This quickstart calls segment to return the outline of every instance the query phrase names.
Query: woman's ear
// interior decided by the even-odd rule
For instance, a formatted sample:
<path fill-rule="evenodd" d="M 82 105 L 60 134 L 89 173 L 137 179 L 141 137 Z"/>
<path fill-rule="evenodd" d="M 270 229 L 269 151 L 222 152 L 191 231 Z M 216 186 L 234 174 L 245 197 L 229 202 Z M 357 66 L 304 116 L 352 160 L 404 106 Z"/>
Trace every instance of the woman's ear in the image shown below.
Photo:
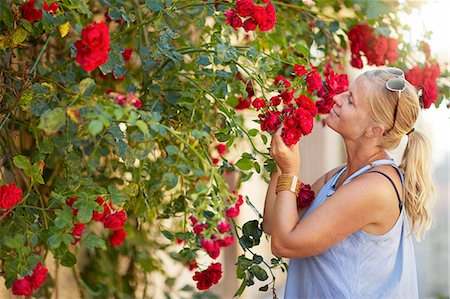
<path fill-rule="evenodd" d="M 375 125 L 368 126 L 370 127 L 366 130 L 366 136 L 372 138 L 381 137 L 384 135 L 385 131 L 384 127 L 383 127 L 380 125 L 375 124 Z"/>

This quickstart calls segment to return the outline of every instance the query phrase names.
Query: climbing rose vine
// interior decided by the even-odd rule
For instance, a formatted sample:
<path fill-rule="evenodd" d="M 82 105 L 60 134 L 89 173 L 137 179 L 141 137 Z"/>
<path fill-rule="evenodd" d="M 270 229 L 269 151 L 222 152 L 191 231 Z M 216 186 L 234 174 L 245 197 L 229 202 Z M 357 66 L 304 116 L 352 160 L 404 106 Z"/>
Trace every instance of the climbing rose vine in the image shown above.
<path fill-rule="evenodd" d="M 423 108 L 449 103 L 448 75 L 428 44 L 428 40 L 409 41 L 396 13 L 409 10 L 407 2 L 387 1 L 258 1 L 254 0 L 154 1 L 81 1 L 6 0 L 0 3 L 0 242 L 0 280 L 11 294 L 44 298 L 62 294 L 60 272 L 63 267 L 71 268 L 73 289 L 81 298 L 190 297 L 209 296 L 209 288 L 220 283 L 228 268 L 222 265 L 225 250 L 234 244 L 241 248 L 235 261 L 225 261 L 238 267 L 234 274 L 241 285 L 234 292 L 239 297 L 250 286 L 277 294 L 275 285 L 278 270 L 286 271 L 287 263 L 280 257 L 263 258 L 258 248 L 263 238 L 257 195 L 245 195 L 233 181 L 245 182 L 257 174 L 266 179 L 277 167 L 268 152 L 270 134 L 280 129 L 285 144 L 292 145 L 311 133 L 315 124 L 332 109 L 334 96 L 348 89 L 347 68 L 361 68 L 367 65 L 398 67 L 405 70 L 406 78 L 417 87 Z M 177 261 L 183 275 L 187 273 L 193 279 L 185 286 L 168 271 L 169 261 Z M 315 194 L 305 181 L 297 201 L 299 208 L 309 206 Z M 259 128 L 247 128 L 245 119 L 257 121 Z M 161 275 L 166 283 L 154 285 L 153 275 Z M 243 220 L 244 207 L 255 213 Z M 243 141 L 252 147 L 241 153 Z"/>

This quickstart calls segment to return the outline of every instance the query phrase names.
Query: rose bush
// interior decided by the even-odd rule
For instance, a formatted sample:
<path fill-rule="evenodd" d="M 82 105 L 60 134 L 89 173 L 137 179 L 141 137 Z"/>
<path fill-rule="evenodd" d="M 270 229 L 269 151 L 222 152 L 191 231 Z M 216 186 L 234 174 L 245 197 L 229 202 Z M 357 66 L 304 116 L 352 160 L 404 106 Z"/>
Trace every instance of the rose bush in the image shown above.
<path fill-rule="evenodd" d="M 222 250 L 236 241 L 244 251 L 237 259 L 237 277 L 241 282 L 237 296 L 258 280 L 265 283 L 260 291 L 274 290 L 276 268 L 286 269 L 286 262 L 276 256 L 267 262 L 256 251 L 262 235 L 260 213 L 242 225 L 236 221 L 243 203 L 252 206 L 252 200 L 228 189 L 223 177 L 223 173 L 238 172 L 243 182 L 256 173 L 265 176 L 276 168 L 267 151 L 254 146 L 256 138 L 268 146 L 268 132 L 276 131 L 283 123 L 285 139 L 290 145 L 313 130 L 313 120 L 329 112 L 334 95 L 348 88 L 348 80 L 341 66 L 349 62 L 359 68 L 366 64 L 397 66 L 407 71 L 406 76 L 420 91 L 423 106 L 438 105 L 449 96 L 448 82 L 424 42 L 419 47 L 429 54 L 418 62 L 412 54 L 417 45 L 408 43 L 401 37 L 404 32 L 395 12 L 409 9 L 406 3 L 369 1 L 365 2 L 287 1 L 182 1 L 165 0 L 143 1 L 80 1 L 5 0 L 0 3 L 0 228 L 0 274 L 13 294 L 49 298 L 57 286 L 46 266 L 52 255 L 61 266 L 72 268 L 79 287 L 80 297 L 151 297 L 138 293 L 150 273 L 157 272 L 167 277 L 165 286 L 161 286 L 168 296 L 197 291 L 191 286 L 175 288 L 176 279 L 165 272 L 162 256 L 176 260 L 191 271 L 198 290 L 206 290 L 221 280 L 223 267 L 217 260 Z M 248 139 L 254 147 L 233 163 L 226 156 L 236 142 Z M 261 130 L 243 127 L 242 109 L 253 110 L 255 120 L 260 121 Z M 314 195 L 306 183 L 298 200 L 300 206 L 308 205 Z M 126 272 L 118 272 L 120 256 L 127 258 Z M 88 253 L 82 267 L 77 263 L 80 250 Z M 342 4 L 348 13 L 341 14 Z"/>

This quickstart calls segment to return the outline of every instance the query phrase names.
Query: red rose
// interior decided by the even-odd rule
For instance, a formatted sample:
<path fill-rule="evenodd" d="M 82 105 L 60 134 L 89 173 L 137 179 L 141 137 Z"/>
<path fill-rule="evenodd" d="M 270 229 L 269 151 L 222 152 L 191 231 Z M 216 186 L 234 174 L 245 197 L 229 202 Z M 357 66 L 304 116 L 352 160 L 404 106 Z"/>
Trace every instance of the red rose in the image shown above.
<path fill-rule="evenodd" d="M 241 95 L 238 100 L 239 102 L 237 103 L 239 104 L 234 107 L 237 110 L 241 110 L 249 108 L 251 104 L 251 99 L 249 97 L 245 99 L 241 98 L 243 97 Z"/>
<path fill-rule="evenodd" d="M 106 51 L 106 52 L 110 50 L 110 38 L 108 29 L 108 25 L 103 21 L 97 23 L 95 22 L 86 26 L 81 32 L 82 36 L 82 42 L 87 46 L 97 51 Z"/>
<path fill-rule="evenodd" d="M 299 140 L 301 136 L 301 133 L 299 129 L 289 129 L 283 128 L 281 135 L 282 138 L 284 142 L 287 146 L 290 146 L 296 144 Z"/>
<path fill-rule="evenodd" d="M 328 114 L 333 107 L 334 105 L 334 101 L 331 99 L 323 99 L 325 100 L 320 100 L 315 103 L 317 107 L 319 115 L 320 114 Z"/>
<path fill-rule="evenodd" d="M 197 288 L 200 290 L 205 290 L 210 288 L 213 284 L 217 284 L 221 278 L 222 276 L 222 267 L 220 263 L 213 263 L 205 270 L 200 272 L 196 271 L 193 277 L 193 281 L 197 281 Z"/>
<path fill-rule="evenodd" d="M 278 106 L 281 102 L 281 98 L 278 96 L 273 96 L 270 100 L 273 106 Z"/>
<path fill-rule="evenodd" d="M 406 80 L 412 84 L 414 86 L 418 88 L 423 84 L 424 76 L 422 71 L 420 67 L 419 66 L 415 66 L 410 70 L 406 72 L 405 76 Z"/>
<path fill-rule="evenodd" d="M 25 19 L 31 23 L 33 23 L 38 20 L 42 18 L 42 10 L 38 9 L 37 10 L 34 6 L 35 4 L 35 0 L 30 0 L 20 8 L 22 16 Z"/>
<path fill-rule="evenodd" d="M 95 22 L 86 26 L 82 31 L 82 39 L 75 42 L 75 46 L 77 50 L 76 57 L 76 61 L 87 71 L 91 71 L 103 64 L 108 60 L 108 53 L 110 50 L 110 39 L 107 24 L 103 21 L 99 23 Z"/>
<path fill-rule="evenodd" d="M 297 128 L 298 123 L 296 119 L 292 117 L 286 117 L 284 120 L 284 126 L 286 129 L 290 129 Z"/>
<path fill-rule="evenodd" d="M 116 95 L 115 99 L 117 103 L 121 106 L 124 106 L 126 104 L 127 98 L 124 94 L 120 94 L 120 93 Z"/>
<path fill-rule="evenodd" d="M 243 202 L 244 204 L 243 197 L 242 195 L 238 195 L 237 201 L 236 201 L 235 205 L 238 207 L 242 206 Z"/>
<path fill-rule="evenodd" d="M 222 239 L 219 239 L 218 242 L 219 246 L 224 248 L 229 246 L 233 244 L 234 240 L 234 237 L 231 235 L 229 235 Z"/>
<path fill-rule="evenodd" d="M 234 10 L 229 10 L 225 13 L 226 19 L 226 23 L 229 24 L 236 30 L 241 27 L 243 26 L 242 20 L 240 18 L 236 13 Z"/>
<path fill-rule="evenodd" d="M 225 212 L 226 217 L 230 218 L 234 218 L 238 216 L 240 211 L 240 208 L 238 206 L 234 205 L 232 206 L 230 206 Z"/>
<path fill-rule="evenodd" d="M 300 126 L 301 134 L 304 135 L 310 134 L 313 128 L 314 120 L 312 117 L 307 116 L 303 116 L 300 120 Z"/>
<path fill-rule="evenodd" d="M 273 28 L 275 24 L 276 20 L 276 12 L 274 7 L 272 3 L 269 3 L 266 7 L 265 9 L 266 13 L 266 18 L 265 22 L 259 24 L 260 31 L 263 32 L 267 31 Z"/>
<path fill-rule="evenodd" d="M 440 73 L 439 64 L 430 64 L 426 63 L 423 68 L 423 74 L 424 78 L 428 78 L 434 80 L 438 77 L 439 77 Z"/>
<path fill-rule="evenodd" d="M 289 88 L 291 85 L 289 81 L 282 75 L 278 75 L 274 80 L 274 84 L 276 87 L 280 87 L 280 86 L 285 88 Z"/>
<path fill-rule="evenodd" d="M 191 222 L 194 226 L 198 221 L 196 217 L 192 215 L 191 214 L 188 218 Z"/>
<path fill-rule="evenodd" d="M 18 296 L 22 295 L 26 296 L 30 296 L 32 292 L 32 284 L 29 280 L 25 278 L 21 278 L 14 281 L 12 287 L 12 292 L 13 294 Z"/>
<path fill-rule="evenodd" d="M 222 265 L 219 263 L 214 263 L 208 267 L 209 275 L 213 283 L 216 284 L 218 283 L 222 275 Z"/>
<path fill-rule="evenodd" d="M 309 184 L 305 184 L 301 183 L 300 193 L 299 194 L 297 198 L 297 202 L 298 208 L 303 208 L 308 206 L 311 204 L 315 197 L 315 194 L 313 190 L 311 190 L 311 186 Z"/>
<path fill-rule="evenodd" d="M 380 35 L 375 41 L 373 44 L 373 49 L 376 54 L 380 57 L 384 56 L 384 55 L 388 49 L 388 40 L 385 35 Z"/>
<path fill-rule="evenodd" d="M 299 107 L 301 107 L 310 112 L 311 117 L 314 117 L 317 113 L 318 112 L 317 108 L 314 103 L 310 98 L 305 95 L 301 94 L 298 98 L 295 98 L 295 101 Z"/>
<path fill-rule="evenodd" d="M 220 233 L 225 233 L 229 232 L 231 225 L 229 222 L 225 221 L 220 221 L 222 222 L 219 222 L 217 227 Z"/>
<path fill-rule="evenodd" d="M 226 144 L 221 143 L 217 145 L 217 149 L 220 155 L 224 155 L 226 153 L 227 149 Z"/>
<path fill-rule="evenodd" d="M 255 98 L 252 103 L 253 107 L 257 109 L 258 110 L 262 109 L 260 108 L 264 108 L 268 105 L 266 105 L 266 101 L 263 99 Z"/>
<path fill-rule="evenodd" d="M 109 229 L 112 230 L 116 230 L 122 228 L 125 223 L 127 219 L 127 215 L 125 211 L 121 209 L 121 211 L 109 215 L 105 218 L 104 223 L 104 227 Z"/>
<path fill-rule="evenodd" d="M 211 258 L 216 259 L 220 254 L 220 247 L 218 242 L 207 239 L 202 239 L 201 242 L 201 246 L 207 253 Z"/>
<path fill-rule="evenodd" d="M 85 224 L 81 223 L 76 223 L 78 224 L 74 224 L 73 230 L 71 233 L 71 234 L 74 238 L 74 239 L 71 243 L 71 245 L 75 245 L 79 242 L 81 241 L 81 237 L 83 232 L 85 228 Z"/>
<path fill-rule="evenodd" d="M 124 61 L 127 61 L 131 59 L 131 56 L 133 52 L 133 50 L 129 48 L 125 48 L 123 53 L 122 54 L 122 55 L 124 59 Z"/>
<path fill-rule="evenodd" d="M 358 56 L 354 56 L 352 55 L 351 65 L 356 68 L 361 69 L 363 67 L 363 63 L 361 58 L 358 54 Z"/>
<path fill-rule="evenodd" d="M 136 97 L 132 92 L 131 94 L 129 94 L 127 98 L 127 102 L 134 106 L 134 107 L 138 109 L 142 107 L 143 105 L 140 99 Z"/>
<path fill-rule="evenodd" d="M 312 71 L 306 76 L 306 80 L 307 88 L 309 93 L 313 93 L 313 91 L 320 90 L 321 87 L 323 86 L 322 81 L 320 74 L 316 71 Z"/>
<path fill-rule="evenodd" d="M 291 103 L 294 97 L 294 90 L 290 91 L 283 91 L 280 95 L 280 96 L 282 99 L 284 104 L 288 106 L 292 104 Z"/>
<path fill-rule="evenodd" d="M 245 20 L 243 24 L 243 27 L 246 32 L 250 31 L 254 31 L 257 28 L 258 24 L 253 18 L 248 18 L 250 19 Z"/>
<path fill-rule="evenodd" d="M 93 214 L 92 219 L 98 221 L 103 221 L 107 215 L 108 216 L 111 212 L 111 206 L 109 203 L 105 203 L 104 199 L 101 197 L 97 197 L 96 202 L 103 208 L 103 212 L 100 213 L 96 211 L 93 211 Z"/>
<path fill-rule="evenodd" d="M 260 124 L 262 132 L 263 131 L 274 132 L 278 130 L 279 126 L 281 125 L 281 121 L 279 117 L 280 113 L 279 111 L 269 111 L 264 114 L 262 114 L 258 115 L 259 118 L 261 122 Z"/>
<path fill-rule="evenodd" d="M 31 285 L 33 290 L 35 290 L 39 289 L 41 285 L 45 282 L 47 275 L 48 269 L 44 267 L 43 266 L 42 262 L 39 262 L 36 266 L 30 278 Z"/>
<path fill-rule="evenodd" d="M 435 103 L 438 97 L 438 88 L 435 80 L 427 78 L 424 79 L 422 94 L 422 98 L 423 106 L 424 108 L 428 108 L 433 104 Z"/>
<path fill-rule="evenodd" d="M 18 203 L 20 202 L 20 198 L 22 194 L 22 190 L 20 188 L 16 188 L 16 186 L 14 182 L 13 184 L 7 185 L 5 184 L 0 187 L 0 209 L 9 209 L 13 207 Z"/>
<path fill-rule="evenodd" d="M 125 229 L 121 228 L 120 229 L 113 231 L 113 232 L 109 237 L 109 241 L 111 245 L 116 246 L 121 245 L 124 241 L 126 237 L 126 233 Z"/>
<path fill-rule="evenodd" d="M 398 43 L 396 39 L 392 38 L 388 38 L 388 47 L 387 51 L 385 55 L 386 59 L 391 63 L 393 63 L 398 57 Z"/>
<path fill-rule="evenodd" d="M 306 73 L 307 75 L 307 71 L 305 67 L 298 64 L 295 64 L 293 70 L 296 76 L 300 77 L 305 75 Z"/>
<path fill-rule="evenodd" d="M 57 10 L 59 7 L 59 5 L 55 2 L 54 2 L 50 5 L 47 4 L 45 0 L 42 8 L 46 11 L 52 14 L 55 14 Z"/>
<path fill-rule="evenodd" d="M 91 71 L 95 69 L 99 66 L 105 63 L 108 59 L 108 53 L 106 52 L 96 51 L 91 48 L 86 46 L 85 44 L 80 41 L 76 41 L 75 46 L 77 50 L 76 57 L 76 61 L 87 71 Z"/>
<path fill-rule="evenodd" d="M 198 223 L 194 225 L 193 230 L 196 235 L 201 235 L 204 230 L 208 228 L 208 226 L 204 223 Z"/>
<path fill-rule="evenodd" d="M 267 15 L 266 11 L 264 7 L 257 5 L 259 6 L 255 6 L 253 11 L 252 16 L 254 18 L 255 22 L 259 24 L 263 24 L 266 20 L 267 19 Z"/>
<path fill-rule="evenodd" d="M 254 11 L 256 6 L 253 1 L 254 0 L 237 0 L 236 3 L 236 11 L 238 15 L 245 18 L 245 17 L 250 16 L 252 15 Z"/>

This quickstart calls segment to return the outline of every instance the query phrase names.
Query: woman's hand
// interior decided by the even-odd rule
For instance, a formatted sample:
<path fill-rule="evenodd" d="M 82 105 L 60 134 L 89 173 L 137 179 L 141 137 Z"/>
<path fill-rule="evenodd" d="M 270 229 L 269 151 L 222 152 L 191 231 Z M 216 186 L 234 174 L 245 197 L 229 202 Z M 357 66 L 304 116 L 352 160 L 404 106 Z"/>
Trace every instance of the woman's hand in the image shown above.
<path fill-rule="evenodd" d="M 270 154 L 273 157 L 281 171 L 283 175 L 284 174 L 298 175 L 299 169 L 300 160 L 298 143 L 289 147 L 285 144 L 282 138 L 280 133 L 281 129 L 272 135 Z"/>

